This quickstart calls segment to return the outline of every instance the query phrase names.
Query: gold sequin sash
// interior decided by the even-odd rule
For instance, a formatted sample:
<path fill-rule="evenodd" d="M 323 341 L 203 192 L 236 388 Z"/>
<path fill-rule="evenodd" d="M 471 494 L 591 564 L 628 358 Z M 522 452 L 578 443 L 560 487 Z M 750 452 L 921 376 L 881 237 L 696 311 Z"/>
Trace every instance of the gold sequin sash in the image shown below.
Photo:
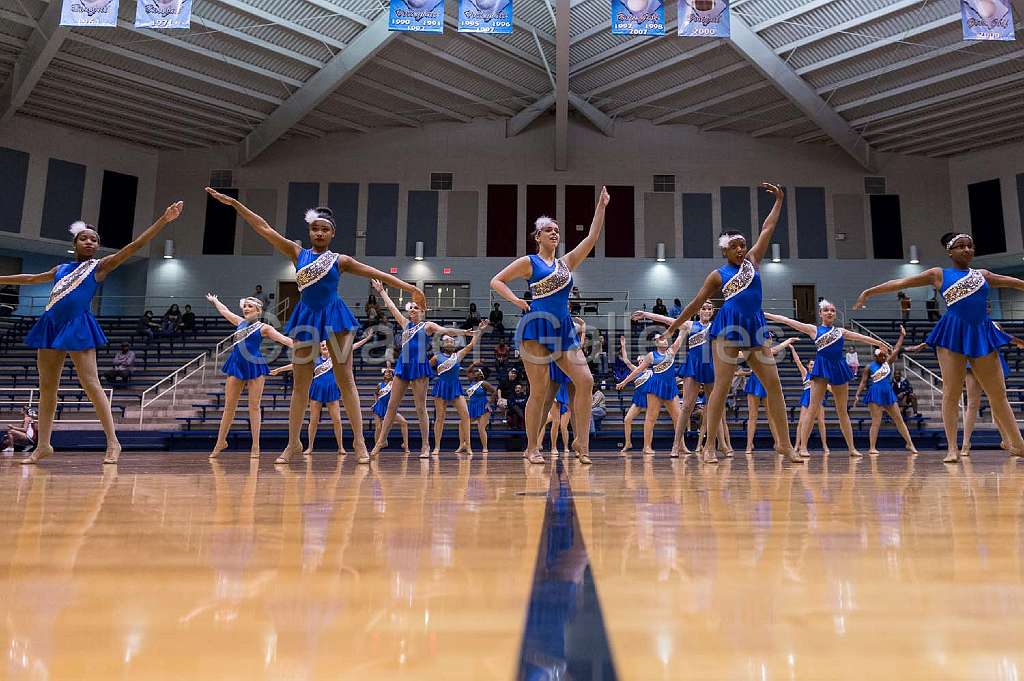
<path fill-rule="evenodd" d="M 439 364 L 437 366 L 436 370 L 438 374 L 449 372 L 454 367 L 458 365 L 460 360 L 457 353 L 449 355 L 449 356 Z"/>
<path fill-rule="evenodd" d="M 328 358 L 316 366 L 313 375 L 314 380 L 333 370 L 333 362 L 331 358 Z"/>
<path fill-rule="evenodd" d="M 663 373 L 673 367 L 675 358 L 674 354 L 665 354 L 663 360 L 653 367 L 653 372 L 658 374 Z"/>
<path fill-rule="evenodd" d="M 424 328 L 426 322 L 421 322 L 411 327 L 404 330 L 402 334 L 402 348 L 415 337 L 418 332 Z"/>
<path fill-rule="evenodd" d="M 262 322 L 254 322 L 246 327 L 235 331 L 233 338 L 232 348 L 243 342 L 254 333 L 259 332 L 262 326 Z"/>
<path fill-rule="evenodd" d="M 816 350 L 820 352 L 843 338 L 844 329 L 838 327 L 834 327 L 814 340 L 815 342 Z"/>
<path fill-rule="evenodd" d="M 572 278 L 571 271 L 560 258 L 555 261 L 555 268 L 550 274 L 538 281 L 529 285 L 534 299 L 547 297 L 562 290 L 570 284 Z"/>
<path fill-rule="evenodd" d="M 57 282 L 51 291 L 49 299 L 44 309 L 48 311 L 85 281 L 98 265 L 100 261 L 96 259 L 91 259 L 81 263 L 72 271 Z"/>
<path fill-rule="evenodd" d="M 483 381 L 478 381 L 472 385 L 467 388 L 466 393 L 466 397 L 469 398 L 473 396 L 477 390 L 481 388 Z"/>
<path fill-rule="evenodd" d="M 886 362 L 881 365 L 879 369 L 872 373 L 870 377 L 872 382 L 876 383 L 885 379 L 891 374 L 891 366 Z"/>
<path fill-rule="evenodd" d="M 378 401 L 384 397 L 388 396 L 392 390 L 392 383 L 388 382 L 378 389 L 378 393 L 377 398 Z"/>
<path fill-rule="evenodd" d="M 650 369 L 646 370 L 634 379 L 634 388 L 637 388 L 641 386 L 645 383 L 653 376 L 653 372 Z"/>
<path fill-rule="evenodd" d="M 687 341 L 689 351 L 703 344 L 707 341 L 708 335 L 709 327 L 704 327 L 702 330 L 690 335 Z"/>
<path fill-rule="evenodd" d="M 752 263 L 748 260 L 744 259 L 736 274 L 731 277 L 722 287 L 722 291 L 725 301 L 744 291 L 750 286 L 754 279 L 756 272 Z"/>
<path fill-rule="evenodd" d="M 979 270 L 969 269 L 967 274 L 962 278 L 943 292 L 943 296 L 948 307 L 961 301 L 979 291 L 985 284 L 985 279 L 983 274 Z"/>
<path fill-rule="evenodd" d="M 316 283 L 329 273 L 337 262 L 339 255 L 330 251 L 326 251 L 318 256 L 316 259 L 296 271 L 296 280 L 297 286 L 300 292 L 306 288 Z"/>

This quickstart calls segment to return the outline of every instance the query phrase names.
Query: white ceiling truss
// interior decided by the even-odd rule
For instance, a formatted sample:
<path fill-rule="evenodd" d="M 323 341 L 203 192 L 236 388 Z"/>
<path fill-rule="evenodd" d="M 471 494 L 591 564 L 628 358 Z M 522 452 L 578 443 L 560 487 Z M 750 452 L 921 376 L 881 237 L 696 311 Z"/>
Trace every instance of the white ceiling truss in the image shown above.
<path fill-rule="evenodd" d="M 367 133 L 385 127 L 417 127 L 437 121 L 469 122 L 479 118 L 504 119 L 509 137 L 518 134 L 543 117 L 551 117 L 555 165 L 566 162 L 566 124 L 574 116 L 610 136 L 620 121 L 643 119 L 657 125 L 689 125 L 710 131 L 838 145 L 863 167 L 870 167 L 874 151 L 946 157 L 990 146 L 994 129 L 1002 140 L 1024 138 L 1024 52 L 1019 43 L 963 42 L 957 0 L 734 0 L 732 40 L 677 38 L 675 2 L 666 2 L 666 37 L 612 36 L 609 0 L 516 0 L 512 35 L 458 35 L 454 1 L 448 0 L 444 35 L 397 34 L 386 31 L 386 0 L 194 0 L 192 28 L 178 31 L 137 30 L 133 24 L 134 2 L 123 2 L 117 28 L 60 28 L 58 0 L 21 0 L 0 5 L 0 126 L 15 115 L 39 118 L 161 149 L 237 145 L 239 163 L 247 163 L 279 139 Z M 1012 0 L 1018 31 L 1024 31 L 1024 0 Z M 123 123 L 113 130 L 101 124 L 112 117 Z"/>

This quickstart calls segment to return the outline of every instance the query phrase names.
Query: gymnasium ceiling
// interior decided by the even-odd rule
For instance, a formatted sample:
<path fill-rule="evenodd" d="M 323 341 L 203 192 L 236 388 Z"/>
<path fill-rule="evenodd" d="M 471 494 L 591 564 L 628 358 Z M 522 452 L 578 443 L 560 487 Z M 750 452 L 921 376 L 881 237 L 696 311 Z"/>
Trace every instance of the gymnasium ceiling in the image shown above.
<path fill-rule="evenodd" d="M 613 134 L 615 120 L 647 119 L 658 125 L 684 125 L 813 143 L 841 144 L 856 157 L 868 144 L 872 150 L 945 157 L 1024 138 L 1024 42 L 962 42 L 958 0 L 734 0 L 733 36 L 749 27 L 745 42 L 676 37 L 676 3 L 667 2 L 668 37 L 611 36 L 607 0 L 515 0 L 515 31 L 509 36 L 457 34 L 454 1 L 448 0 L 444 35 L 388 34 L 384 0 L 194 0 L 191 30 L 158 32 L 133 28 L 135 1 L 122 0 L 119 28 L 57 28 L 54 9 L 46 0 L 0 0 L 0 123 L 15 113 L 163 149 L 239 144 L 241 162 L 247 162 L 277 138 L 318 137 L 337 131 L 361 133 L 380 127 L 415 127 L 434 121 L 469 121 L 478 117 L 509 119 L 509 134 L 556 110 L 553 83 L 558 61 L 557 3 L 571 4 L 570 21 L 565 31 L 570 112 Z M 1024 31 L 1024 0 L 1013 0 L 1018 32 Z M 19 59 L 24 77 L 10 80 Z"/>

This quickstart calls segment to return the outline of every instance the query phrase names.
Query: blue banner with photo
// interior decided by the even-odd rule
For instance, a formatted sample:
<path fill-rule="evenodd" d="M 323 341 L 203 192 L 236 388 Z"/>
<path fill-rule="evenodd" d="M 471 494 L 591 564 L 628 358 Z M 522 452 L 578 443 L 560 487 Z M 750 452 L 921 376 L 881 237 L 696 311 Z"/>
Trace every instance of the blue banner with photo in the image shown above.
<path fill-rule="evenodd" d="M 116 26 L 118 18 L 118 0 L 62 0 L 60 26 Z"/>
<path fill-rule="evenodd" d="M 190 27 L 190 20 L 192 4 L 192 0 L 137 0 L 135 26 L 139 28 L 162 28 L 171 29 L 182 28 L 186 29 Z"/>
<path fill-rule="evenodd" d="M 393 31 L 401 31 L 442 33 L 444 22 L 444 0 L 390 0 L 389 19 L 388 30 Z"/>
<path fill-rule="evenodd" d="M 679 0 L 678 7 L 678 35 L 690 37 L 730 37 L 729 0 Z"/>
<path fill-rule="evenodd" d="M 665 8 L 662 0 L 611 0 L 611 15 L 612 33 L 616 35 L 665 35 Z"/>
<path fill-rule="evenodd" d="M 1014 24 L 1011 4 L 1009 0 L 961 0 L 961 10 L 963 33 L 964 40 L 1015 41 Z"/>
<path fill-rule="evenodd" d="M 458 31 L 465 33 L 482 33 L 511 34 L 513 30 L 513 0 L 458 0 Z"/>

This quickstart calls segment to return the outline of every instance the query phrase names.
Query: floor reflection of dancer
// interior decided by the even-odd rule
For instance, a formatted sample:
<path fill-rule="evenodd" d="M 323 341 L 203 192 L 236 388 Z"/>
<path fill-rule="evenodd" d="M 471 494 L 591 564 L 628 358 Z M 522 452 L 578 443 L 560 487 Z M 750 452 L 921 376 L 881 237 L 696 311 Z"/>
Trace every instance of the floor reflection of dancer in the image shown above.
<path fill-rule="evenodd" d="M 375 441 L 381 439 L 382 435 L 381 426 L 388 412 L 394 379 L 394 370 L 390 365 L 382 369 L 382 381 L 376 385 L 376 398 L 372 410 L 374 421 L 375 433 L 374 437 Z M 394 416 L 400 427 L 402 437 L 404 453 L 409 454 L 408 423 L 404 416 L 396 411 Z M 383 433 L 384 447 L 388 446 L 387 433 Z"/>
<path fill-rule="evenodd" d="M 385 445 L 384 439 L 390 430 L 402 401 L 409 387 L 413 389 L 413 397 L 419 423 L 421 439 L 421 459 L 430 458 L 429 420 L 426 404 L 429 379 L 434 373 L 428 354 L 429 338 L 436 335 L 461 336 L 472 336 L 475 331 L 444 327 L 426 320 L 425 302 L 409 301 L 405 306 L 404 315 L 391 299 L 381 281 L 373 280 L 372 285 L 402 330 L 401 349 L 395 369 L 388 409 L 384 417 L 378 437 L 371 454 L 372 459 L 376 457 Z"/>
<path fill-rule="evenodd" d="M 803 425 L 809 414 L 812 380 L 809 375 L 814 365 L 814 359 L 805 366 L 802 361 L 797 350 L 794 346 L 790 346 L 791 355 L 801 374 L 802 386 L 802 393 L 800 405 L 800 413 L 797 432 L 798 436 L 796 446 L 799 453 L 805 458 L 809 458 L 809 440 L 811 428 L 804 430 Z M 827 428 L 825 420 L 824 403 L 818 413 L 816 421 L 822 449 L 824 455 L 830 454 L 827 437 Z M 805 433 L 806 439 L 800 437 Z"/>
<path fill-rule="evenodd" d="M 793 462 L 803 462 L 793 447 L 789 435 L 784 397 L 774 360 L 766 354 L 767 324 L 762 311 L 762 295 L 761 278 L 758 267 L 772 239 L 784 202 L 782 187 L 765 183 L 760 186 L 775 197 L 774 206 L 766 218 L 756 242 L 748 251 L 746 238 L 740 232 L 728 231 L 720 236 L 718 244 L 728 263 L 709 274 L 700 291 L 667 330 L 673 332 L 691 318 L 705 302 L 720 291 L 726 300 L 714 320 L 708 334 L 712 341 L 715 366 L 715 384 L 707 406 L 708 440 L 703 459 L 709 463 L 718 462 L 714 447 L 740 350 L 750 348 L 748 363 L 767 389 L 769 418 L 774 424 L 779 437 L 776 447 Z"/>
<path fill-rule="evenodd" d="M 656 453 L 653 447 L 653 431 L 663 406 L 674 425 L 673 443 L 679 442 L 678 430 L 682 425 L 680 419 L 675 358 L 687 334 L 681 329 L 670 346 L 670 336 L 662 333 L 655 338 L 655 349 L 643 357 L 638 365 L 615 387 L 621 391 L 627 383 L 650 368 L 653 373 L 647 383 L 647 408 L 645 413 L 643 455 L 652 456 Z M 679 456 L 679 452 L 674 445 L 670 452 L 670 457 L 675 458 Z"/>
<path fill-rule="evenodd" d="M 906 278 L 891 280 L 863 291 L 855 304 L 855 309 L 861 309 L 870 297 L 916 287 L 931 286 L 940 291 L 948 307 L 925 341 L 928 345 L 936 348 L 943 381 L 942 415 L 948 449 L 944 461 L 950 463 L 959 461 L 960 449 L 957 445 L 959 407 L 968 361 L 980 385 L 987 395 L 1006 449 L 1014 456 L 1024 456 L 1024 443 L 1013 412 L 1007 400 L 1004 377 L 998 358 L 998 349 L 1011 342 L 1010 337 L 995 327 L 988 313 L 989 287 L 1024 289 L 1024 280 L 969 267 L 974 256 L 974 239 L 968 234 L 947 233 L 940 240 L 954 266 L 947 268 L 933 268 Z"/>
<path fill-rule="evenodd" d="M 472 351 L 489 322 L 483 321 L 472 334 L 468 343 L 462 348 L 457 350 L 454 337 L 446 334 L 441 339 L 441 350 L 430 361 L 435 377 L 431 393 L 435 403 L 434 444 L 433 456 L 439 456 L 447 412 L 449 405 L 453 405 L 459 418 L 458 430 L 460 443 L 455 452 L 472 455 L 470 432 L 470 419 L 467 402 L 459 375 L 463 358 Z"/>
<path fill-rule="evenodd" d="M 314 367 L 313 378 L 309 390 L 309 423 L 307 432 L 308 446 L 302 453 L 306 456 L 311 456 L 314 450 L 314 445 L 322 414 L 322 408 L 326 406 L 331 420 L 336 440 L 338 455 L 343 456 L 347 454 L 343 442 L 343 429 L 341 417 L 341 394 L 333 373 L 333 364 L 326 341 L 320 341 L 320 355 Z M 352 345 L 353 353 L 371 340 L 373 335 L 369 334 Z M 270 375 L 276 376 L 293 369 L 293 365 L 289 364 L 271 371 Z"/>
<path fill-rule="evenodd" d="M 263 310 L 262 300 L 252 297 L 239 300 L 242 316 L 233 313 L 211 292 L 205 296 L 224 319 L 236 327 L 230 352 L 222 368 L 226 375 L 224 393 L 224 406 L 216 442 L 209 458 L 217 458 L 228 446 L 227 435 L 232 425 L 243 387 L 248 394 L 248 410 L 251 439 L 251 458 L 258 458 L 260 454 L 260 437 L 262 416 L 261 403 L 266 376 L 271 373 L 261 351 L 262 339 L 267 338 L 288 347 L 292 347 L 292 340 L 260 320 Z"/>
<path fill-rule="evenodd" d="M 807 433 L 805 438 L 803 432 L 798 433 L 798 442 L 809 439 L 809 432 L 823 407 L 826 391 L 831 388 L 842 433 L 851 457 L 863 456 L 855 446 L 848 409 L 849 385 L 855 376 L 845 359 L 844 345 L 848 341 L 872 345 L 888 351 L 889 346 L 883 341 L 836 326 L 836 309 L 830 301 L 823 299 L 817 304 L 821 325 L 817 326 L 801 322 L 777 314 L 765 314 L 769 321 L 784 324 L 814 340 L 816 348 L 814 365 L 809 375 L 812 382 L 808 417 L 800 427 Z"/>
<path fill-rule="evenodd" d="M 467 404 L 470 421 L 476 423 L 483 454 L 488 454 L 488 429 L 490 418 L 492 396 L 498 394 L 498 390 L 487 381 L 484 372 L 479 363 L 475 362 L 467 370 L 467 375 L 472 384 L 466 389 Z"/>
<path fill-rule="evenodd" d="M 871 424 L 869 434 L 869 454 L 878 454 L 877 443 L 883 412 L 888 414 L 900 434 L 904 438 L 907 450 L 913 453 L 917 452 L 902 416 L 892 384 L 892 367 L 902 348 L 907 333 L 901 324 L 899 337 L 891 352 L 879 347 L 874 352 L 874 361 L 864 371 L 853 402 L 857 402 L 867 385 L 867 391 L 864 395 L 863 403 L 870 408 Z"/>
<path fill-rule="evenodd" d="M 276 462 L 286 463 L 303 451 L 300 434 L 309 398 L 309 387 L 312 381 L 314 356 L 321 340 L 326 340 L 331 354 L 334 373 L 353 432 L 353 447 L 361 463 L 368 463 L 369 459 L 364 440 L 358 390 L 353 376 L 351 346 L 360 324 L 337 293 L 342 272 L 379 279 L 394 287 L 407 291 L 425 306 L 423 294 L 413 285 L 362 263 L 347 255 L 333 253 L 329 249 L 336 232 L 333 212 L 328 208 L 309 209 L 305 215 L 312 247 L 305 249 L 272 228 L 267 222 L 236 199 L 207 188 L 208 194 L 218 201 L 232 207 L 256 233 L 294 264 L 300 299 L 290 315 L 286 332 L 294 341 L 293 391 L 289 407 L 289 432 L 288 443 Z"/>
<path fill-rule="evenodd" d="M 113 254 L 99 259 L 94 258 L 101 242 L 96 228 L 83 222 L 71 224 L 75 262 L 59 265 L 43 273 L 0 276 L 0 285 L 24 285 L 54 282 L 45 310 L 25 337 L 26 345 L 36 348 L 40 390 L 38 443 L 31 455 L 20 462 L 24 464 L 34 464 L 52 454 L 51 436 L 60 379 L 66 357 L 70 354 L 81 386 L 94 407 L 107 439 L 107 448 L 103 463 L 116 464 L 121 451 L 108 398 L 101 385 L 96 364 L 96 347 L 107 343 L 107 339 L 90 311 L 95 294 L 106 277 L 149 242 L 168 224 L 179 217 L 184 203 L 177 202 L 170 205 L 158 219 L 137 238 Z"/>
<path fill-rule="evenodd" d="M 539 437 L 549 390 L 553 395 L 557 388 L 551 381 L 548 365 L 553 361 L 570 378 L 576 389 L 572 411 L 580 415 L 589 413 L 592 392 L 593 378 L 584 356 L 570 316 L 568 297 L 573 287 L 573 273 L 596 246 L 603 228 L 606 207 L 611 197 L 603 186 L 589 231 L 576 247 L 560 258 L 556 256 L 560 239 L 559 224 L 547 217 L 537 218 L 533 235 L 539 253 L 517 259 L 491 279 L 491 287 L 502 297 L 523 311 L 516 333 L 530 386 L 526 415 L 527 446 L 524 455 L 531 463 L 542 464 L 546 461 L 539 451 Z M 589 428 L 581 428 L 577 434 L 577 457 L 581 463 L 589 464 Z M 517 296 L 508 284 L 516 279 L 528 279 L 532 300 L 528 303 Z"/>
<path fill-rule="evenodd" d="M 647 384 L 653 373 L 649 368 L 635 377 L 633 381 L 633 389 L 630 406 L 625 414 L 623 423 L 624 435 L 624 444 L 619 453 L 626 454 L 632 449 L 631 437 L 633 421 L 639 413 L 647 408 Z M 643 360 L 643 356 L 637 357 L 637 365 L 630 361 L 627 351 L 625 336 L 620 336 L 620 357 L 631 373 L 635 370 L 638 364 Z"/>

